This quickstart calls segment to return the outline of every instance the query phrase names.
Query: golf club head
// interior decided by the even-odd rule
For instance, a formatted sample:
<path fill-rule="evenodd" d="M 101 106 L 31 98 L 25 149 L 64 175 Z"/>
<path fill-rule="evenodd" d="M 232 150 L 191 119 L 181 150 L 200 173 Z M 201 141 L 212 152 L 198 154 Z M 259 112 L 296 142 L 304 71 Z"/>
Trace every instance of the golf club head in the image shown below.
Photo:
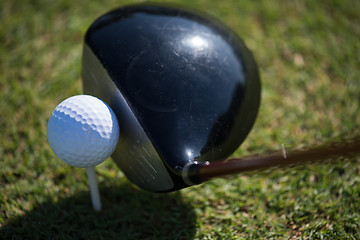
<path fill-rule="evenodd" d="M 260 102 L 261 86 L 257 67 L 252 55 L 243 42 L 236 34 L 214 19 L 178 8 L 158 5 L 134 5 L 116 9 L 98 18 L 89 28 L 85 37 L 82 63 L 83 67 L 83 83 L 84 93 L 98 97 L 108 104 L 116 114 L 120 128 L 120 135 L 118 145 L 112 157 L 128 179 L 142 189 L 153 192 L 166 192 L 180 189 L 196 183 L 196 176 L 183 177 L 182 172 L 185 167 L 194 162 L 212 161 L 226 158 L 233 153 L 245 139 L 252 127 L 256 118 Z"/>

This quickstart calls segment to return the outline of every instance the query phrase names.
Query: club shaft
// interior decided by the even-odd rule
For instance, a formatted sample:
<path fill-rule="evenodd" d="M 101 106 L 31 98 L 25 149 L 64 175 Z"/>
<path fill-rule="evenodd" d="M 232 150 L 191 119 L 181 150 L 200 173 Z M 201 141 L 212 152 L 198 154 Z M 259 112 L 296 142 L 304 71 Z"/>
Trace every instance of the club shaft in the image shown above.
<path fill-rule="evenodd" d="M 259 155 L 254 155 L 242 158 L 230 159 L 223 161 L 217 161 L 205 164 L 199 165 L 199 175 L 202 180 L 205 181 L 215 177 L 220 177 L 226 175 L 258 170 L 274 167 L 279 167 L 300 164 L 310 163 L 327 160 L 343 158 L 360 154 L 360 136 L 349 140 L 345 140 L 310 148 L 304 149 L 287 150 L 283 148 L 281 151 Z"/>

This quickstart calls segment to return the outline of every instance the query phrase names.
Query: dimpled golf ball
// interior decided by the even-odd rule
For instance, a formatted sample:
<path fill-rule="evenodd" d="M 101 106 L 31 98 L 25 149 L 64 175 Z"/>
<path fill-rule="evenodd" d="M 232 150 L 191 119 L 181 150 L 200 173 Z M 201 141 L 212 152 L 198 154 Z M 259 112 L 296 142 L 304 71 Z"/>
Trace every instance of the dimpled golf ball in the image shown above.
<path fill-rule="evenodd" d="M 78 95 L 68 98 L 59 104 L 52 113 L 48 121 L 47 134 L 49 144 L 56 156 L 69 165 L 76 167 L 90 167 L 99 164 L 108 158 L 116 148 L 119 136 L 119 128 L 117 119 L 111 108 L 98 98 L 87 95 Z"/>

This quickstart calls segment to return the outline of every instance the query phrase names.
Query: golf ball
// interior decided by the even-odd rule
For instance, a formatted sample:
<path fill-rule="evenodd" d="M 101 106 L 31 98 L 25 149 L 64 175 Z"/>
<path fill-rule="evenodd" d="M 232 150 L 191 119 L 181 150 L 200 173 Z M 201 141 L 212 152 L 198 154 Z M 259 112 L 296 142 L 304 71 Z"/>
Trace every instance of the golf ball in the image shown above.
<path fill-rule="evenodd" d="M 78 95 L 68 98 L 59 104 L 52 113 L 48 121 L 47 136 L 50 146 L 56 156 L 69 165 L 76 167 L 89 167 L 97 165 L 107 159 L 115 149 L 119 138 L 119 128 L 117 119 L 114 113 L 109 106 L 99 99 L 95 97 L 87 95 Z"/>

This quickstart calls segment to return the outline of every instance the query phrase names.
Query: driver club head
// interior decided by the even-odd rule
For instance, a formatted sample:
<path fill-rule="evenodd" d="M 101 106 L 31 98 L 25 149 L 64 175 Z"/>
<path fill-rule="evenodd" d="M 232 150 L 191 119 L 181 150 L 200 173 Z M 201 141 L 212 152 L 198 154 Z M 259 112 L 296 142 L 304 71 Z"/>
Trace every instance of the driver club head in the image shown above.
<path fill-rule="evenodd" d="M 82 74 L 84 93 L 98 97 L 108 104 L 117 116 L 120 129 L 119 141 L 112 158 L 128 179 L 142 189 L 152 192 L 165 192 L 174 191 L 198 183 L 197 174 L 183 175 L 184 169 L 195 163 L 224 159 L 231 155 L 245 139 L 255 122 L 260 102 L 261 87 L 258 69 L 251 53 L 240 38 L 232 31 L 217 21 L 207 16 L 179 8 L 159 5 L 133 5 L 116 9 L 98 18 L 89 28 L 85 36 L 82 63 L 83 70 Z"/>

